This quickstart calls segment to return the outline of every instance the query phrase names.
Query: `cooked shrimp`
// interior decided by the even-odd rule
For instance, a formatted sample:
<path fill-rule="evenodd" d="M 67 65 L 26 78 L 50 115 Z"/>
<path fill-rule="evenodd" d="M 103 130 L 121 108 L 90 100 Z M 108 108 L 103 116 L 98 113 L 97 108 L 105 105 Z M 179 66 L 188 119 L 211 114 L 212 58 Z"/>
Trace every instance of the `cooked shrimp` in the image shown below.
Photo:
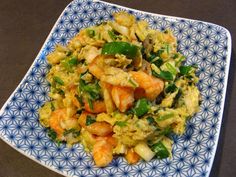
<path fill-rule="evenodd" d="M 154 77 L 147 74 L 142 71 L 130 71 L 129 73 L 131 74 L 134 80 L 138 83 L 140 88 L 144 89 L 145 93 L 145 96 L 150 100 L 154 100 L 163 90 L 164 86 L 164 82 L 160 79 Z"/>
<path fill-rule="evenodd" d="M 78 127 L 78 123 L 76 118 L 72 117 L 68 117 L 67 114 L 67 109 L 59 109 L 57 110 L 52 112 L 49 122 L 50 126 L 57 134 L 60 139 L 63 134 L 63 133 L 65 130 L 66 129 L 74 128 Z"/>
<path fill-rule="evenodd" d="M 117 86 L 113 86 L 112 89 L 111 93 L 112 97 L 113 100 L 117 108 L 122 112 L 124 112 L 132 106 L 134 101 L 134 89 L 129 87 L 123 87 Z"/>
<path fill-rule="evenodd" d="M 145 98 L 146 97 L 145 90 L 142 88 L 136 88 L 134 92 L 134 98 L 137 100 L 141 98 Z"/>
<path fill-rule="evenodd" d="M 62 136 L 62 135 L 64 131 L 60 124 L 61 118 L 62 120 L 65 116 L 66 118 L 66 113 L 65 109 L 61 109 L 57 110 L 53 112 L 52 112 L 49 122 L 50 127 L 56 132 L 59 137 Z"/>
<path fill-rule="evenodd" d="M 86 101 L 84 101 L 85 105 L 84 103 L 84 109 L 87 111 L 91 113 L 99 113 L 106 112 L 106 106 L 104 102 L 105 101 L 93 101 L 92 104 L 92 108 L 90 108 L 90 106 L 88 102 Z"/>
<path fill-rule="evenodd" d="M 80 116 L 78 120 L 78 121 L 81 127 L 82 126 L 84 128 L 86 128 L 86 122 L 87 116 L 92 116 L 93 118 L 94 115 L 88 112 L 84 111 L 83 111 Z"/>
<path fill-rule="evenodd" d="M 116 138 L 115 138 L 111 135 L 107 135 L 109 136 L 101 137 L 96 137 L 96 139 L 97 141 L 102 140 L 108 141 L 106 142 L 112 145 L 112 147 L 116 147 L 118 143 Z"/>
<path fill-rule="evenodd" d="M 95 144 L 93 148 L 93 153 L 92 151 L 93 156 L 96 166 L 100 167 L 104 167 L 106 166 L 112 161 L 113 157 L 112 151 L 113 149 L 112 145 L 105 140 L 103 138 L 102 140 L 98 140 Z"/>
<path fill-rule="evenodd" d="M 95 122 L 89 125 L 86 125 L 87 116 L 89 115 L 93 116 L 94 115 L 87 113 L 89 112 L 84 112 L 80 115 L 79 120 L 79 124 L 86 129 L 86 130 L 92 134 L 99 136 L 106 136 L 112 133 L 113 129 L 112 127 L 109 123 L 105 122 Z"/>
<path fill-rule="evenodd" d="M 86 128 L 90 133 L 100 136 L 106 136 L 110 134 L 110 132 L 111 134 L 113 130 L 111 125 L 106 122 L 96 122 L 88 126 L 86 126 Z"/>
<path fill-rule="evenodd" d="M 140 160 L 140 156 L 135 152 L 133 148 L 129 148 L 131 149 L 128 149 L 125 155 L 125 157 L 128 163 L 131 164 L 135 164 Z"/>

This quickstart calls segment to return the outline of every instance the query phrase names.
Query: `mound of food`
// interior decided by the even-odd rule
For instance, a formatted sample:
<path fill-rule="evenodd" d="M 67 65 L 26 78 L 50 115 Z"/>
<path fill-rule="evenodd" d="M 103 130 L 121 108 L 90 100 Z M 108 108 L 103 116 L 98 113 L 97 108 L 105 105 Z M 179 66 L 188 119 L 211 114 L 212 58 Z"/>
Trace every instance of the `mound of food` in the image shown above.
<path fill-rule="evenodd" d="M 135 17 L 125 12 L 114 13 L 114 21 L 109 21 L 83 29 L 65 46 L 57 45 L 55 51 L 47 55 L 47 60 L 51 67 L 47 75 L 47 79 L 50 84 L 50 101 L 45 103 L 39 110 L 40 122 L 43 126 L 48 128 L 48 135 L 58 143 L 65 142 L 69 145 L 76 143 L 82 143 L 86 151 L 91 151 L 96 165 L 100 167 L 106 167 L 116 155 L 124 155 L 129 164 L 135 164 L 141 159 L 148 161 L 154 158 L 163 159 L 171 156 L 172 142 L 170 134 L 174 133 L 180 135 L 184 133 L 186 121 L 194 115 L 199 109 L 200 93 L 197 87 L 198 78 L 195 74 L 197 67 L 183 65 L 186 57 L 177 51 L 177 42 L 171 30 L 160 31 L 149 28 L 147 21 L 136 21 Z"/>

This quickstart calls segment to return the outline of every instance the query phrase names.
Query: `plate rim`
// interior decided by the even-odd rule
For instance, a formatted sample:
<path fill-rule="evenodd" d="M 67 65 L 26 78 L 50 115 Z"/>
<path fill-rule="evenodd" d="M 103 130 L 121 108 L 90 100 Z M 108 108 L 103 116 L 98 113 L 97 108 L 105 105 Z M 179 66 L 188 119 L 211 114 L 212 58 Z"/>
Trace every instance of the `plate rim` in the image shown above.
<path fill-rule="evenodd" d="M 225 74 L 225 78 L 223 90 L 222 99 L 221 105 L 222 109 L 219 116 L 219 127 L 217 132 L 216 133 L 216 143 L 213 147 L 213 154 L 208 167 L 207 169 L 206 176 L 209 177 L 213 164 L 215 158 L 216 152 L 218 146 L 222 123 L 225 106 L 226 95 L 228 83 L 228 77 L 230 68 L 232 49 L 232 39 L 230 31 L 225 27 L 211 22 L 209 22 L 181 17 L 172 16 L 170 15 L 166 15 L 150 12 L 145 11 L 132 8 L 100 0 L 87 0 L 85 1 L 98 2 L 105 4 L 118 7 L 119 8 L 127 10 L 132 10 L 132 11 L 151 15 L 155 16 L 168 18 L 168 20 L 175 21 L 184 20 L 194 22 L 200 22 L 205 24 L 209 24 L 213 26 L 221 27 L 226 33 L 227 39 L 228 37 L 227 45 L 228 49 L 226 57 L 226 63 Z M 67 5 L 63 10 L 57 19 L 49 33 L 46 38 L 43 44 L 38 53 L 34 59 L 32 63 L 18 85 L 16 87 L 5 102 L 0 110 L 0 115 L 4 112 L 5 108 L 19 88 L 20 86 L 24 87 L 28 84 L 24 82 L 32 69 L 34 65 L 37 61 L 36 59 L 39 58 L 44 48 L 48 42 L 50 37 L 52 34 L 64 13 L 68 8 L 75 0 L 74 0 L 67 4 Z M 3 141 L 15 150 L 19 152 L 19 153 L 32 160 L 38 164 L 43 166 L 50 170 L 62 175 L 65 176 L 65 175 L 66 171 L 60 171 L 56 169 L 53 165 L 47 165 L 35 159 L 30 155 L 29 155 L 22 150 L 14 146 L 4 135 L 0 133 L 0 139 Z M 76 177 L 75 175 L 71 176 L 67 174 L 66 175 L 69 177 Z"/>

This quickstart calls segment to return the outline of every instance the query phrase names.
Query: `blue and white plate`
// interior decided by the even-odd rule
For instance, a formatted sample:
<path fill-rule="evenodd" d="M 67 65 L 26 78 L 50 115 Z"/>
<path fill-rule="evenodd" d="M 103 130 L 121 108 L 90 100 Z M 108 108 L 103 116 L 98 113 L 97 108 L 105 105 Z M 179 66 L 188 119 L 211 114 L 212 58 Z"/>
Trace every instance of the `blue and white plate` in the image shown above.
<path fill-rule="evenodd" d="M 94 177 L 103 176 L 128 176 L 132 177 L 177 176 L 181 177 L 188 176 L 209 176 L 215 154 L 219 136 L 222 119 L 229 67 L 231 50 L 231 36 L 227 29 L 214 24 L 198 21 L 155 14 L 144 12 L 99 1 L 83 0 L 74 0 L 65 9 L 60 16 L 31 67 L 22 81 L 4 105 L 0 112 L 0 135 L 3 140 L 18 151 L 35 161 L 57 172 L 66 176 Z M 84 152 L 82 146 L 78 144 L 69 149 L 64 145 L 59 146 L 48 138 L 46 131 L 39 123 L 37 109 L 45 102 L 49 100 L 48 93 L 49 87 L 45 77 L 49 67 L 46 60 L 46 55 L 52 51 L 57 43 L 64 45 L 82 28 L 97 24 L 103 21 L 112 19 L 112 13 L 123 10 L 135 15 L 137 20 L 142 19 L 148 21 L 152 28 L 163 30 L 170 28 L 174 33 L 178 40 L 178 48 L 180 52 L 187 56 L 187 64 L 197 64 L 199 68 L 200 81 L 199 86 L 202 96 L 202 102 L 200 112 L 187 123 L 187 128 L 186 133 L 182 136 L 174 136 L 173 155 L 172 159 L 156 160 L 149 162 L 140 162 L 136 165 L 127 165 L 126 161 L 121 157 L 114 159 L 108 167 L 104 168 L 99 168 L 95 167 L 91 155 Z"/>

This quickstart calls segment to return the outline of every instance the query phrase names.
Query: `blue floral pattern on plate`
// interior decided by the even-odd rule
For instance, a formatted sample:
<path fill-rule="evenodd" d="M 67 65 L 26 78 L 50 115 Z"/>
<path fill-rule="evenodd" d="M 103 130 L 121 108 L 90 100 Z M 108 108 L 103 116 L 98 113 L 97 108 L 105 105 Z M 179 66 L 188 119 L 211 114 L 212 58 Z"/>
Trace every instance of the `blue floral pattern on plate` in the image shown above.
<path fill-rule="evenodd" d="M 3 107 L 0 113 L 0 134 L 2 139 L 14 148 L 30 158 L 47 167 L 57 172 L 67 176 L 93 177 L 104 176 L 133 176 L 137 177 L 170 176 L 208 176 L 212 165 L 218 141 L 223 111 L 230 59 L 231 49 L 231 38 L 229 32 L 224 28 L 214 24 L 186 19 L 153 14 L 123 7 L 98 1 L 82 0 L 73 0 L 66 8 L 56 23 L 30 69 L 20 84 Z M 112 13 L 123 10 L 135 15 L 137 20 L 144 19 L 149 22 L 152 28 L 163 30 L 170 28 L 174 33 L 178 40 L 178 48 L 187 58 L 186 64 L 197 64 L 199 68 L 199 73 L 200 79 L 199 86 L 202 96 L 202 102 L 200 112 L 189 121 L 188 120 L 186 133 L 182 136 L 174 136 L 173 155 L 172 159 L 156 160 L 155 159 L 148 163 L 140 162 L 136 165 L 131 166 L 121 157 L 114 159 L 108 167 L 104 168 L 99 168 L 95 167 L 91 155 L 84 152 L 82 146 L 78 144 L 69 149 L 64 145 L 59 146 L 50 140 L 46 134 L 46 130 L 39 124 L 37 110 L 43 103 L 49 100 L 47 94 L 50 89 L 45 77 L 49 67 L 46 61 L 46 55 L 52 51 L 57 43 L 64 45 L 82 28 L 97 24 L 103 21 L 112 19 Z"/>

